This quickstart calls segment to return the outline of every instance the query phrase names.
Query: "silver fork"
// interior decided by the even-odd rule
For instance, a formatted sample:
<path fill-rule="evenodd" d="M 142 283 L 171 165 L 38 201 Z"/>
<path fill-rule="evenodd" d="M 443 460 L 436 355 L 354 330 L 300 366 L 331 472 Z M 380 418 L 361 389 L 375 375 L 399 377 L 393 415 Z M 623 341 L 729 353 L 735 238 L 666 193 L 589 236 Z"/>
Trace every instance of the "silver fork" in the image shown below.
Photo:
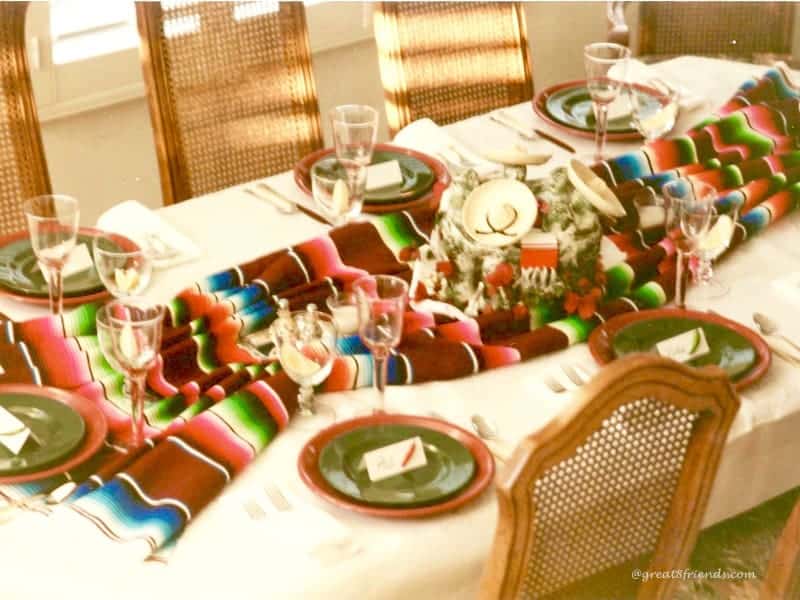
<path fill-rule="evenodd" d="M 577 365 L 573 366 L 569 365 L 560 365 L 561 370 L 575 387 L 569 387 L 564 385 L 550 373 L 545 374 L 543 379 L 545 384 L 556 394 L 564 393 L 583 386 L 591 379 L 592 375 L 587 371 Z"/>

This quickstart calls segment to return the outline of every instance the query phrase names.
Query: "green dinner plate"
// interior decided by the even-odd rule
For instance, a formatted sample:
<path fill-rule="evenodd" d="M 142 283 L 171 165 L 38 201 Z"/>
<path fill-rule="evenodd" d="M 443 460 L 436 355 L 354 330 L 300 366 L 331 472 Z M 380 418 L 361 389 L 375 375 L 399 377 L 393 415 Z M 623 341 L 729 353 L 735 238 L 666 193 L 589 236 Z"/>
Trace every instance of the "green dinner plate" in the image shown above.
<path fill-rule="evenodd" d="M 85 427 L 83 419 L 75 410 L 63 403 L 47 397 L 20 393 L 0 393 L 0 404 L 30 428 L 33 434 L 26 442 L 19 454 L 15 456 L 4 446 L 0 444 L 0 476 L 7 476 L 38 471 L 56 463 L 77 449 L 84 437 Z"/>
<path fill-rule="evenodd" d="M 39 267 L 30 242 L 27 238 L 13 241 L 0 249 L 0 267 L 6 267 L 0 269 L 0 286 L 16 293 L 33 297 L 48 297 L 48 287 Z M 102 291 L 104 286 L 97 273 L 96 268 L 92 267 L 84 271 L 64 278 L 64 296 L 81 296 Z M 86 244 L 91 255 L 93 237 L 89 235 L 79 234 L 77 244 Z"/>
<path fill-rule="evenodd" d="M 403 183 L 367 192 L 365 196 L 365 203 L 372 204 L 394 203 L 400 201 L 408 201 L 419 197 L 428 192 L 435 182 L 435 175 L 428 165 L 415 158 L 399 152 L 375 150 L 373 154 L 372 165 L 397 159 L 403 178 Z M 326 169 L 330 171 L 332 167 L 338 170 L 342 169 L 335 160 L 335 158 L 326 157 L 312 165 L 312 169 Z"/>
<path fill-rule="evenodd" d="M 721 325 L 688 318 L 672 318 L 668 317 L 640 321 L 629 324 L 618 331 L 611 342 L 615 356 L 620 357 L 633 352 L 655 352 L 656 343 L 698 327 L 703 329 L 710 349 L 710 353 L 688 362 L 692 366 L 699 367 L 709 365 L 716 365 L 724 369 L 732 381 L 736 381 L 747 374 L 757 361 L 757 351 L 748 340 L 739 333 Z"/>
<path fill-rule="evenodd" d="M 451 498 L 469 484 L 475 473 L 476 468 L 474 458 L 468 449 L 456 440 L 439 432 L 418 426 L 396 425 L 377 425 L 355 429 L 337 437 L 324 447 L 319 457 L 319 469 L 326 481 L 339 492 L 355 500 L 369 505 L 399 507 L 409 507 L 435 504 Z M 419 435 L 423 443 L 428 463 L 423 467 L 376 482 L 371 482 L 361 460 L 366 452 Z"/>
<path fill-rule="evenodd" d="M 570 87 L 566 87 L 555 92 L 546 99 L 546 110 L 552 118 L 565 125 L 582 130 L 595 131 L 595 119 L 590 95 L 585 85 L 578 85 Z M 608 133 L 626 133 L 636 131 L 631 122 L 631 116 L 631 114 L 608 120 Z M 638 92 L 648 106 L 659 104 L 659 99 L 640 90 Z"/>

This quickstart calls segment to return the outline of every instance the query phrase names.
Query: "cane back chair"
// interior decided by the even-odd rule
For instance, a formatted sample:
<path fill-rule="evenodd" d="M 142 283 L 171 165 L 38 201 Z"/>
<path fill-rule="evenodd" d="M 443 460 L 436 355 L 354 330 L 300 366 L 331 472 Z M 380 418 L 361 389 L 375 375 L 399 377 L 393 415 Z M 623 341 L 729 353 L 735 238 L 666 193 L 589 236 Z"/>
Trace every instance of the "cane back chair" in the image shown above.
<path fill-rule="evenodd" d="M 632 587 L 634 596 L 650 599 L 669 598 L 673 581 L 654 578 L 642 583 L 632 580 L 630 566 L 622 577 L 613 568 L 638 558 L 644 572 L 665 571 L 684 567 L 694 545 L 725 440 L 739 403 L 724 373 L 719 369 L 699 371 L 657 356 L 636 355 L 611 364 L 583 389 L 573 406 L 540 431 L 524 439 L 498 478 L 499 521 L 491 554 L 481 581 L 482 599 L 600 597 L 628 597 Z"/>
<path fill-rule="evenodd" d="M 500 107 L 532 99 L 533 88 L 524 10 L 518 2 L 382 2 L 375 6 L 374 26 L 389 129 L 392 134 L 415 119 L 427 116 L 442 125 Z"/>
<path fill-rule="evenodd" d="M 664 2 L 638 2 L 639 14 L 638 55 L 650 60 L 657 60 L 679 55 L 690 54 L 730 58 L 759 63 L 776 59 L 791 60 L 795 2 Z M 610 35 L 616 30 L 612 27 Z"/>
<path fill-rule="evenodd" d="M 322 146 L 316 90 L 312 74 L 304 8 L 302 2 L 191 2 L 173 0 L 160 2 L 137 2 L 137 18 L 141 41 L 142 61 L 158 155 L 164 201 L 168 204 L 288 169 L 300 158 Z"/>
<path fill-rule="evenodd" d="M 25 25 L 28 2 L 0 2 L 0 75 L 2 79 L 0 90 L 0 172 L 0 236 L 26 228 L 21 206 L 25 198 L 50 193 L 50 185 L 25 48 Z"/>

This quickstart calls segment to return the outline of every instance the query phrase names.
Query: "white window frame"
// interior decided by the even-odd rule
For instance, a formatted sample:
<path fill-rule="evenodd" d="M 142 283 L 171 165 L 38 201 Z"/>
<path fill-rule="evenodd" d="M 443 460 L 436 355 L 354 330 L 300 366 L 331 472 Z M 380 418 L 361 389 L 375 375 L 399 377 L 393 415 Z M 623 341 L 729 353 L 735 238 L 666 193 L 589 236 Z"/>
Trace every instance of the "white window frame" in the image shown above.
<path fill-rule="evenodd" d="M 119 49 L 105 49 L 96 54 L 80 58 L 81 51 L 74 52 L 75 60 L 54 60 L 53 46 L 71 39 L 80 41 L 66 43 L 91 44 L 90 36 L 111 31 L 121 24 L 112 24 L 82 33 L 67 34 L 63 39 L 53 40 L 51 35 L 49 2 L 32 2 L 29 6 L 26 33 L 29 61 L 40 120 L 45 123 L 144 97 L 145 91 L 142 79 L 137 36 L 135 45 L 123 44 Z M 371 2 L 350 2 L 306 0 L 306 13 L 312 54 L 327 52 L 342 47 L 373 39 L 372 16 Z M 123 0 L 96 0 L 102 2 L 115 2 Z"/>

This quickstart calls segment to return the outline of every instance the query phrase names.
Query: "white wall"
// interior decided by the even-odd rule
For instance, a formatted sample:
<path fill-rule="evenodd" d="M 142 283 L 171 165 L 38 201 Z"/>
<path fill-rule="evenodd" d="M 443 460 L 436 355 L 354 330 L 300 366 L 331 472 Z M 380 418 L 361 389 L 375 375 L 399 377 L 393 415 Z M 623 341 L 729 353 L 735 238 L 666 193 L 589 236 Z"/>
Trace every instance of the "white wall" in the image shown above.
<path fill-rule="evenodd" d="M 93 223 L 101 212 L 119 201 L 134 198 L 155 207 L 161 204 L 157 167 L 148 112 L 144 99 L 140 98 L 109 107 L 43 123 L 43 136 L 53 187 L 57 191 L 74 195 L 81 200 L 85 224 Z M 581 78 L 583 71 L 581 49 L 586 43 L 606 39 L 605 1 L 589 2 L 526 2 L 526 11 L 531 48 L 535 89 L 542 89 L 560 81 Z M 383 99 L 374 40 L 368 39 L 341 47 L 316 51 L 312 58 L 326 139 L 329 139 L 326 115 L 329 108 L 338 104 L 352 102 L 366 103 L 383 109 Z M 353 8 L 354 2 L 343 5 L 325 7 L 323 18 L 309 19 L 309 32 L 313 47 L 330 47 L 332 34 L 331 22 L 341 29 L 342 22 L 335 19 L 336 15 L 362 23 L 366 15 Z M 140 76 L 140 67 L 134 57 L 126 67 Z M 635 6 L 628 9 L 629 22 L 636 24 Z M 800 23 L 794 31 L 800 44 Z M 385 119 L 380 139 L 386 139 Z M 314 44 L 323 38 L 326 42 Z"/>

